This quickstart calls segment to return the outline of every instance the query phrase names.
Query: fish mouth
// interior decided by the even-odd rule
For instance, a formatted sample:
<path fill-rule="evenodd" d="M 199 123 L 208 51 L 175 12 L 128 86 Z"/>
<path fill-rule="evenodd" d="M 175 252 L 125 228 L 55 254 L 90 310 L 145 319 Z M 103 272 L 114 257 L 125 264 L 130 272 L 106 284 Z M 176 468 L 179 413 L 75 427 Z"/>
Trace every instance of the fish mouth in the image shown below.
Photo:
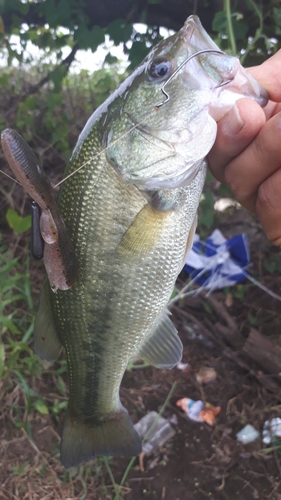
<path fill-rule="evenodd" d="M 217 98 L 222 94 L 233 93 L 232 104 L 238 99 L 244 97 L 248 97 L 254 100 L 262 107 L 266 106 L 269 99 L 268 93 L 260 85 L 241 65 L 240 60 L 236 57 L 230 56 L 223 52 L 217 53 L 220 49 L 206 32 L 197 16 L 190 16 L 186 21 L 182 31 L 183 40 L 187 48 L 187 57 L 197 52 L 205 49 L 214 51 L 199 54 L 187 62 L 183 69 L 182 78 L 186 85 L 190 88 L 206 90 L 212 90 Z"/>
<path fill-rule="evenodd" d="M 243 94 L 242 97 L 248 97 L 254 99 L 261 107 L 265 107 L 267 105 L 269 98 L 267 91 L 261 87 L 259 83 L 247 72 L 244 69 L 243 73 L 239 68 L 236 74 L 231 83 L 227 86 L 227 90 L 233 92 L 240 94 Z"/>

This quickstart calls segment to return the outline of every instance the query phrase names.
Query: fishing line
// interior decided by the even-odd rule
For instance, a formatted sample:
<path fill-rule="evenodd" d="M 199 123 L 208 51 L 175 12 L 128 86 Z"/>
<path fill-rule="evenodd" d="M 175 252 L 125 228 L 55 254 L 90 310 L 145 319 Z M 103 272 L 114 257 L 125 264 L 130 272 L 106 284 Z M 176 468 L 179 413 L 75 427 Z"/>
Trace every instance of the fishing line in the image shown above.
<path fill-rule="evenodd" d="M 158 110 L 154 110 L 143 118 L 143 119 L 133 126 L 127 131 L 119 137 L 113 141 L 105 148 L 85 162 L 85 163 L 81 165 L 67 176 L 64 178 L 54 186 L 52 187 L 56 188 L 83 168 L 89 163 L 99 157 L 105 152 L 112 146 L 116 144 L 122 139 L 128 135 L 132 131 L 145 121 L 151 116 Z"/>
<path fill-rule="evenodd" d="M 164 83 L 161 88 L 161 92 L 165 95 L 166 99 L 160 103 L 155 106 L 153 111 L 147 115 L 140 121 L 123 134 L 120 137 L 113 141 L 105 148 L 76 169 L 54 186 L 55 189 L 68 179 L 85 167 L 89 163 L 99 157 L 105 152 L 112 146 L 116 144 L 153 115 L 155 111 L 156 111 L 170 100 L 170 96 L 165 88 L 186 64 L 192 59 L 197 56 L 205 53 L 209 53 L 224 54 L 222 51 L 214 49 L 202 49 L 187 57 L 176 69 Z M 227 80 L 214 87 L 215 89 L 225 85 L 231 82 L 233 80 Z"/>
<path fill-rule="evenodd" d="M 92 157 L 52 187 L 55 189 L 61 185 L 75 174 L 81 170 L 88 164 L 93 161 L 104 153 L 112 146 L 116 144 L 125 137 L 129 134 L 136 128 L 147 120 L 165 104 L 170 101 L 170 95 L 165 89 L 165 88 L 179 72 L 190 60 L 199 55 L 206 53 L 225 54 L 222 51 L 214 49 L 202 49 L 189 56 L 183 61 L 163 84 L 160 91 L 164 94 L 165 98 L 162 102 L 156 105 L 155 106 L 152 112 L 145 116 L 145 117 L 119 137 L 110 143 L 108 146 Z M 224 86 L 231 82 L 233 80 L 226 80 L 217 85 L 214 89 Z M 21 185 L 19 182 L 1 170 L 2 173 L 15 182 Z"/>
<path fill-rule="evenodd" d="M 161 92 L 164 94 L 165 98 L 161 103 L 155 105 L 154 110 L 119 137 L 113 141 L 105 148 L 85 162 L 55 185 L 54 184 L 53 189 L 58 187 L 92 161 L 99 157 L 104 153 L 112 146 L 116 144 L 130 133 L 136 128 L 147 120 L 165 104 L 170 101 L 170 95 L 165 89 L 165 88 L 179 72 L 190 60 L 199 55 L 207 53 L 212 53 L 224 55 L 224 52 L 214 49 L 202 49 L 187 57 L 176 69 L 164 83 L 161 88 Z M 190 288 L 197 278 L 207 270 L 203 269 L 200 273 L 187 284 L 168 304 L 170 306 L 182 297 L 196 293 L 199 291 L 194 291 L 186 292 L 187 289 Z M 277 300 L 281 300 L 280 296 L 276 294 L 256 280 L 246 271 L 246 265 L 242 270 L 243 274 L 257 286 Z M 220 88 L 230 83 L 234 79 L 228 79 L 215 86 L 214 89 Z M 12 177 L 1 169 L 0 172 L 14 182 L 21 186 L 21 183 L 16 179 Z M 208 293 L 212 292 L 211 288 Z M 199 288 L 199 290 L 204 287 L 205 286 Z"/>
<path fill-rule="evenodd" d="M 23 187 L 22 185 L 19 181 L 12 177 L 1 169 L 0 168 L 0 172 L 5 176 L 8 177 L 8 178 L 16 183 L 22 187 Z"/>
<path fill-rule="evenodd" d="M 222 281 L 226 278 L 237 275 L 237 271 L 223 275 L 220 270 L 215 269 L 213 273 L 210 277 L 210 279 L 206 278 L 207 286 L 203 284 L 194 290 L 187 291 L 192 285 L 196 283 L 196 280 L 207 272 L 212 270 L 212 266 L 216 261 L 219 254 L 213 256 L 210 260 L 209 264 L 206 266 L 197 274 L 193 278 L 191 277 L 190 281 L 169 301 L 168 306 L 169 307 L 173 306 L 174 303 L 185 298 L 186 297 L 199 294 L 203 290 L 207 290 L 206 296 L 210 295 L 214 289 L 220 287 L 220 281 Z M 257 280 L 248 272 L 248 268 L 253 264 L 250 263 L 240 268 L 240 272 L 250 281 L 256 286 L 275 299 L 281 302 L 281 296 L 274 292 Z M 205 246 L 212 250 L 216 250 L 216 247 L 209 243 L 205 242 Z"/>

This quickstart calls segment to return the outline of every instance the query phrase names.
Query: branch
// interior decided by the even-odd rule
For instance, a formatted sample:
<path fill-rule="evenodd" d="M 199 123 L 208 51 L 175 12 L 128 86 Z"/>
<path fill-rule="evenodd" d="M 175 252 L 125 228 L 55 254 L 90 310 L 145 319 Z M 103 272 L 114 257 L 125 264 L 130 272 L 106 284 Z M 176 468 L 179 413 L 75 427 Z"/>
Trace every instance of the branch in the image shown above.
<path fill-rule="evenodd" d="M 34 85 L 30 86 L 30 87 L 27 93 L 26 91 L 25 97 L 28 95 L 32 95 L 37 93 L 42 86 L 43 86 L 50 81 L 51 77 L 58 72 L 61 68 L 65 68 L 65 74 L 67 73 L 71 64 L 75 58 L 75 56 L 79 48 L 78 44 L 76 43 L 68 56 L 63 60 L 61 62 L 54 70 L 50 72 L 43 78 L 37 83 Z"/>

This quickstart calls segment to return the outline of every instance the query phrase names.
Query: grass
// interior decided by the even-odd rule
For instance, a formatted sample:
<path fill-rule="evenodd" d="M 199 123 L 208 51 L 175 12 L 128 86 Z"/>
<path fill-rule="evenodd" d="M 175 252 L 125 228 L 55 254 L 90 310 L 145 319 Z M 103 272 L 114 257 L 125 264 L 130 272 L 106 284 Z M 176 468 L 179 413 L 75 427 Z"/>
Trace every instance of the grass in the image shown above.
<path fill-rule="evenodd" d="M 33 317 L 32 312 L 33 304 L 31 294 L 31 288 L 28 270 L 28 259 L 25 265 L 19 266 L 19 261 L 15 258 L 11 258 L 9 252 L 4 246 L 0 244 L 0 354 L 0 379 L 7 379 L 16 366 L 20 357 L 24 357 L 23 363 L 27 364 L 28 369 L 30 369 L 30 357 L 31 351 L 29 345 L 33 328 Z M 23 356 L 28 353 L 28 357 Z"/>
<path fill-rule="evenodd" d="M 65 376 L 66 370 L 66 359 L 61 359 L 51 367 L 36 356 L 32 348 L 32 335 L 34 320 L 34 308 L 32 300 L 28 258 L 13 258 L 9 249 L 0 243 L 0 395 L 3 405 L 0 416 L 3 422 L 9 416 L 8 422 L 10 442 L 7 438 L 7 434 L 0 424 L 0 431 L 9 448 L 9 442 L 29 448 L 35 455 L 35 465 L 33 459 L 26 460 L 19 457 L 17 463 L 13 460 L 7 467 L 12 478 L 11 481 L 20 496 L 27 494 L 27 480 L 37 475 L 39 484 L 49 477 L 57 491 L 67 489 L 68 493 L 64 492 L 60 498 L 64 498 L 64 495 L 82 500 L 87 499 L 89 487 L 92 490 L 93 476 L 96 487 L 104 499 L 121 500 L 127 490 L 125 483 L 137 457 L 132 458 L 125 468 L 119 484 L 114 478 L 111 458 L 101 456 L 92 464 L 86 464 L 65 472 L 59 461 L 58 434 L 51 454 L 47 454 L 37 446 L 36 421 L 40 422 L 40 433 L 46 422 L 50 422 L 50 433 L 53 428 L 53 421 L 59 422 L 60 417 L 67 404 Z M 52 377 L 54 382 L 54 392 L 47 395 L 43 380 L 48 377 Z M 175 389 L 175 384 L 173 384 L 160 411 L 159 416 L 163 413 Z M 131 363 L 128 368 L 132 370 L 146 368 L 147 364 Z"/>

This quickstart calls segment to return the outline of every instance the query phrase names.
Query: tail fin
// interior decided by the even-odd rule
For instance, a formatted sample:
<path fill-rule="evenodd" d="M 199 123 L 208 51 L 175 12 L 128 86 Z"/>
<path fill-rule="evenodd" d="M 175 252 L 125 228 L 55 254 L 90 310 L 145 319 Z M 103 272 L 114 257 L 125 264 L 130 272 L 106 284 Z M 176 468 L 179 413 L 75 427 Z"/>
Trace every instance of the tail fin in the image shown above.
<path fill-rule="evenodd" d="M 120 411 L 107 415 L 99 421 L 93 418 L 87 418 L 75 417 L 71 415 L 69 409 L 67 410 L 63 428 L 61 446 L 61 463 L 67 468 L 77 465 L 84 461 L 88 461 L 96 457 L 98 454 L 112 456 L 134 456 L 141 453 L 142 447 L 140 438 L 136 431 L 126 410 L 123 407 Z"/>

